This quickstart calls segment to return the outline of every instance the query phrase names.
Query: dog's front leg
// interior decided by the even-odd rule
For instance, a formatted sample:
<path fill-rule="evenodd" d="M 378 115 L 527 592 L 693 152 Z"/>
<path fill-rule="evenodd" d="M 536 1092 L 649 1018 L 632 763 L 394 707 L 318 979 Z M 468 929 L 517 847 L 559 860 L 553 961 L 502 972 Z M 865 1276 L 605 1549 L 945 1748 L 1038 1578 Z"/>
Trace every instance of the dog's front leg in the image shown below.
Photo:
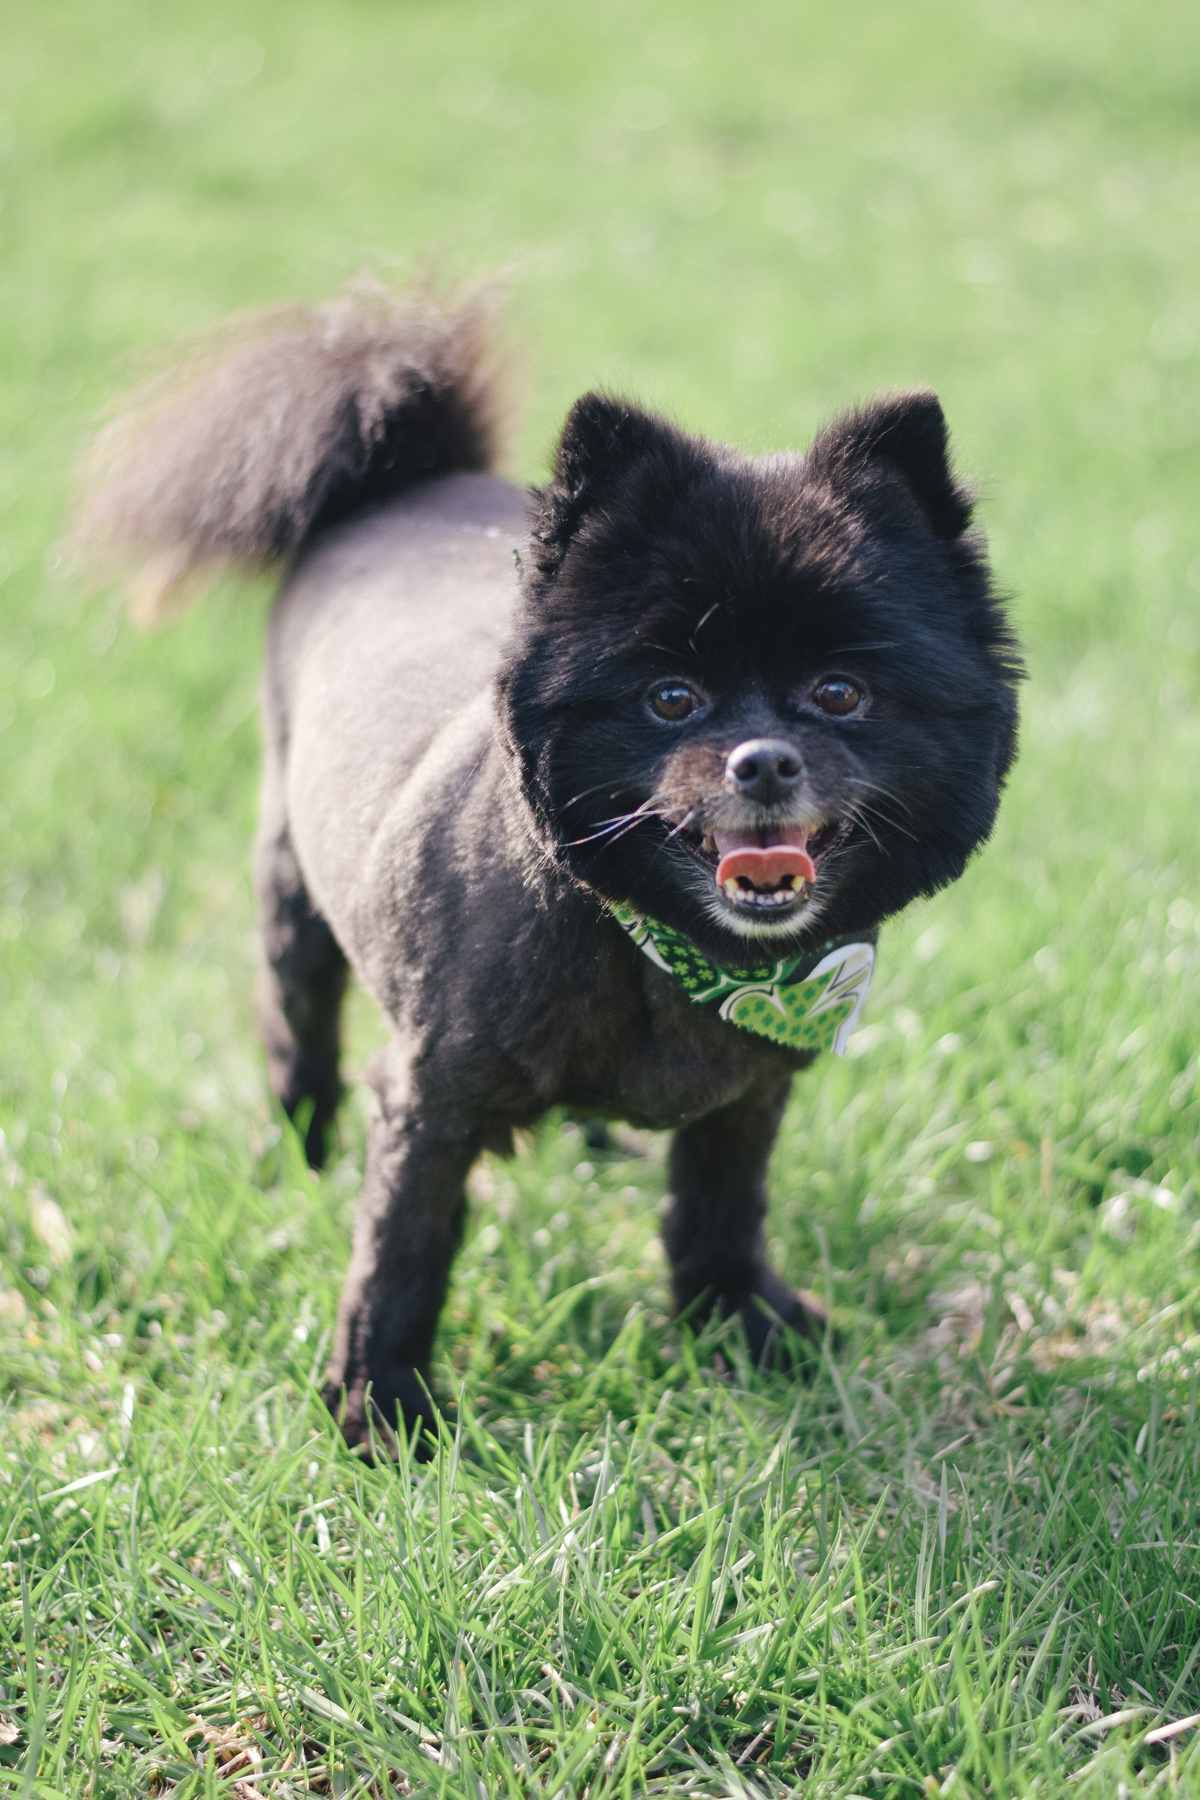
<path fill-rule="evenodd" d="M 815 1298 L 795 1293 L 770 1266 L 766 1258 L 763 1223 L 767 1207 L 766 1177 L 771 1148 L 790 1093 L 790 1075 L 706 1116 L 675 1133 L 670 1158 L 671 1202 L 662 1231 L 670 1263 L 676 1309 L 690 1309 L 693 1321 L 717 1303 L 724 1317 L 740 1310 L 753 1358 L 763 1360 L 774 1332 L 773 1313 L 802 1335 L 817 1337 L 825 1326 L 825 1314 Z"/>
<path fill-rule="evenodd" d="M 323 1394 L 351 1446 L 366 1443 L 373 1428 L 382 1445 L 391 1447 L 397 1428 L 411 1436 L 432 1413 L 427 1391 L 430 1352 L 453 1258 L 461 1237 L 465 1208 L 464 1181 L 480 1145 L 463 1121 L 390 1086 L 385 1075 L 377 1081 L 378 1098 L 370 1130 L 366 1172 L 356 1218 L 353 1252 L 340 1307 L 335 1343 Z"/>

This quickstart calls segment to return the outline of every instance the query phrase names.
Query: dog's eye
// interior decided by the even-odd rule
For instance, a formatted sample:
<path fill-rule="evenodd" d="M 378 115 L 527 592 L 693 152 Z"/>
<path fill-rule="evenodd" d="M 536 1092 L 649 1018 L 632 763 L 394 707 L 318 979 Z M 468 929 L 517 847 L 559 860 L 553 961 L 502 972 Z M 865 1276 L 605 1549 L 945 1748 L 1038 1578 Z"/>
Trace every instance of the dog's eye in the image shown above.
<path fill-rule="evenodd" d="M 699 698 L 691 688 L 681 682 L 666 682 L 653 689 L 648 696 L 648 702 L 652 710 L 659 718 L 669 722 L 678 722 L 688 717 L 700 705 Z"/>
<path fill-rule="evenodd" d="M 846 716 L 860 709 L 865 697 L 862 689 L 852 682 L 840 677 L 821 682 L 813 693 L 814 703 L 827 713 L 837 716 Z"/>

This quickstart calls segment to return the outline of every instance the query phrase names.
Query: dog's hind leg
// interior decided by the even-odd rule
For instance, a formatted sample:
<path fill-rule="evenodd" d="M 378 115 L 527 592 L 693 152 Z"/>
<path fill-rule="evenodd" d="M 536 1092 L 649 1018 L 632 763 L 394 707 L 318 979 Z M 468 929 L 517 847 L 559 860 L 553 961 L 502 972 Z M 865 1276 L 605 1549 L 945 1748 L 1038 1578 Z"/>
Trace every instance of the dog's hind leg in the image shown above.
<path fill-rule="evenodd" d="M 669 1164 L 671 1203 L 663 1226 L 663 1241 L 670 1261 L 675 1305 L 695 1320 L 716 1303 L 724 1317 L 740 1311 L 753 1358 L 765 1361 L 777 1335 L 772 1314 L 803 1336 L 818 1337 L 826 1324 L 823 1310 L 813 1297 L 794 1292 L 767 1262 L 763 1231 L 767 1203 L 766 1172 L 774 1140 L 792 1085 L 790 1076 L 763 1087 L 679 1130 L 674 1137 Z"/>
<path fill-rule="evenodd" d="M 428 1391 L 430 1353 L 452 1261 L 462 1234 L 466 1206 L 464 1182 L 482 1142 L 469 1125 L 434 1096 L 413 1090 L 398 1045 L 377 1059 L 370 1076 L 378 1095 L 369 1133 L 367 1165 L 356 1217 L 353 1252 L 339 1311 L 337 1331 L 323 1394 L 350 1445 L 366 1445 L 373 1430 L 386 1449 L 398 1429 L 411 1437 L 432 1414 Z M 416 1455 L 426 1453 L 418 1435 Z"/>
<path fill-rule="evenodd" d="M 267 1051 L 270 1085 L 291 1119 L 301 1113 L 308 1164 L 315 1169 L 323 1166 L 327 1137 L 341 1093 L 339 1070 L 340 1009 L 348 978 L 348 964 L 326 921 L 314 907 L 303 880 L 283 815 L 268 775 L 256 855 L 256 881 L 265 964 L 259 1028 Z"/>

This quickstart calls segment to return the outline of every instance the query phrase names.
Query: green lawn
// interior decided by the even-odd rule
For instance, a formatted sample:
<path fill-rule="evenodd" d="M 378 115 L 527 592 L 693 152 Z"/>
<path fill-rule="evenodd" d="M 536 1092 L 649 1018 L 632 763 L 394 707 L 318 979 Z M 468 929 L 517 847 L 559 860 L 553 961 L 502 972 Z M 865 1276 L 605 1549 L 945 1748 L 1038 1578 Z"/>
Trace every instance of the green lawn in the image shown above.
<path fill-rule="evenodd" d="M 1200 546 L 1195 495 L 1200 423 L 1200 12 L 1179 0 L 843 0 L 642 0 L 239 0 L 198 7 L 48 0 L 6 11 L 0 67 L 0 1359 L 0 1786 L 20 1796 L 387 1794 L 462 1796 L 1200 1794 L 1200 1733 L 1169 1728 L 1200 1709 L 1200 1153 L 1198 1149 Z M 662 1153 L 602 1160 L 560 1121 L 473 1178 L 473 1217 L 438 1343 L 445 1450 L 423 1470 L 364 1469 L 348 1458 L 315 1395 L 360 1176 L 365 1102 L 350 1097 L 330 1172 L 313 1181 L 269 1103 L 253 1028 L 254 936 L 247 870 L 256 788 L 255 678 L 266 595 L 230 587 L 169 632 L 137 636 L 110 595 L 88 599 L 56 551 L 73 461 L 125 358 L 244 305 L 326 295 L 365 265 L 397 279 L 421 263 L 454 277 L 506 269 L 522 422 L 510 466 L 535 478 L 569 399 L 600 379 L 671 409 L 689 426 L 760 448 L 802 443 L 830 409 L 882 386 L 928 381 L 941 392 L 1029 649 L 1023 749 L 994 842 L 955 890 L 890 926 L 856 1054 L 804 1077 L 775 1163 L 771 1236 L 786 1272 L 828 1296 L 846 1345 L 804 1386 L 747 1371 L 734 1329 L 694 1343 L 670 1324 L 656 1230 Z M 360 1069 L 380 1028 L 356 995 L 348 1065 Z"/>

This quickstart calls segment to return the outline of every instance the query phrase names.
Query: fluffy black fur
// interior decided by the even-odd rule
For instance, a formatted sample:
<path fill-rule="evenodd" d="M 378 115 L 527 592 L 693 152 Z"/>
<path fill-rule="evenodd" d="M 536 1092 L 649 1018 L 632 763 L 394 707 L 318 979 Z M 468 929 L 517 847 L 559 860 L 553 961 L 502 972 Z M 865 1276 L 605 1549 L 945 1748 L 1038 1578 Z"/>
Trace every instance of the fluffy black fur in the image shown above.
<path fill-rule="evenodd" d="M 942 410 L 929 392 L 886 397 L 827 426 L 807 453 L 751 459 L 603 394 L 571 409 L 549 483 L 527 499 L 485 470 L 494 433 L 476 316 L 374 301 L 364 324 L 347 301 L 267 327 L 170 403 L 118 426 L 87 514 L 92 539 L 180 572 L 214 557 L 294 559 L 272 616 L 262 691 L 267 752 L 257 877 L 267 958 L 263 1023 L 273 1086 L 289 1113 L 309 1108 L 308 1156 L 319 1164 L 338 1097 L 338 1011 L 349 967 L 370 987 L 394 1030 L 371 1075 L 377 1098 L 352 1259 L 326 1391 L 352 1444 L 424 1419 L 429 1352 L 464 1214 L 464 1180 L 475 1157 L 556 1104 L 674 1131 L 665 1237 L 677 1306 L 741 1311 L 754 1352 L 764 1354 L 776 1321 L 810 1331 L 819 1310 L 768 1267 L 763 1244 L 766 1164 L 795 1070 L 808 1062 L 697 1007 L 625 937 L 606 904 L 623 901 L 683 931 L 712 959 L 729 967 L 874 933 L 883 918 L 954 879 L 990 831 L 1015 744 L 1018 657 L 948 454 Z M 722 898 L 713 878 L 712 833 L 753 826 L 771 839 L 797 821 L 810 833 L 819 872 L 809 898 L 766 919 Z M 789 772 L 751 788 L 733 775 L 739 752 L 760 740 L 783 749 Z M 674 722 L 653 710 L 662 684 L 691 696 Z M 845 715 L 825 705 L 829 682 L 855 702 Z M 287 428 L 293 392 L 301 455 Z"/>
<path fill-rule="evenodd" d="M 1001 785 L 1015 751 L 1016 650 L 977 538 L 969 535 L 970 497 L 949 471 L 945 419 L 934 394 L 918 392 L 883 399 L 827 427 L 808 453 L 752 460 L 599 394 L 578 401 L 567 420 L 553 480 L 532 501 L 536 567 L 521 609 L 519 641 L 500 678 L 512 743 L 542 835 L 580 880 L 682 930 L 718 963 L 732 959 L 728 934 L 714 919 L 710 895 L 680 877 L 684 858 L 670 826 L 697 805 L 715 817 L 713 770 L 742 739 L 783 736 L 800 747 L 817 812 L 855 815 L 857 827 L 826 870 L 800 942 L 869 931 L 912 899 L 954 881 L 993 825 Z M 654 676 L 693 678 L 712 704 L 706 716 L 676 735 L 689 764 L 712 745 L 713 759 L 693 774 L 641 701 Z M 872 701 L 861 720 L 829 719 L 802 702 L 815 677 L 828 670 L 860 680 Z M 631 830 L 607 832 L 605 820 L 630 814 L 653 792 L 669 790 L 662 819 L 647 819 Z"/>
<path fill-rule="evenodd" d="M 494 458 L 498 436 L 494 384 L 483 350 L 491 304 L 483 289 L 449 309 L 420 294 L 399 298 L 366 277 L 324 306 L 288 307 L 236 318 L 190 342 L 147 380 L 97 440 L 87 466 L 75 534 L 97 569 L 143 560 L 134 598 L 143 620 L 153 617 L 189 575 L 228 563 L 257 568 L 286 557 L 328 523 L 440 473 L 488 469 Z"/>

